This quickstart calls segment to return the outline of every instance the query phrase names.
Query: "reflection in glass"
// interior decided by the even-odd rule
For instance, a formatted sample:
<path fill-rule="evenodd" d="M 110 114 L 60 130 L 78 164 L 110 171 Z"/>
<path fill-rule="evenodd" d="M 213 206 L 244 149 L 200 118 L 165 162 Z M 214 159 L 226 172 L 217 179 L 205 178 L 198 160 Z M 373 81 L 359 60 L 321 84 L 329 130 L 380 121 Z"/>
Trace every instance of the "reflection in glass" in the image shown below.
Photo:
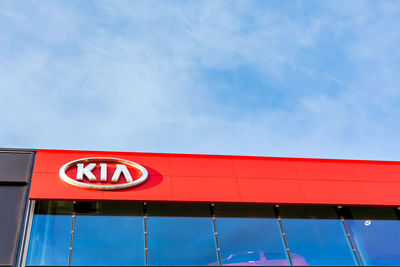
<path fill-rule="evenodd" d="M 75 219 L 73 246 L 71 261 L 71 265 L 145 265 L 144 221 L 142 216 L 142 203 L 108 202 L 77 202 L 76 207 L 77 215 Z"/>
<path fill-rule="evenodd" d="M 400 221 L 398 221 L 392 208 L 373 208 L 357 207 L 355 208 L 350 208 L 350 210 L 354 219 L 348 218 L 345 221 L 354 244 L 360 256 L 363 265 L 400 265 Z"/>
<path fill-rule="evenodd" d="M 115 216 L 86 216 L 77 216 L 75 222 L 75 229 L 71 259 L 71 265 L 145 265 L 144 232 L 143 218 L 139 217 Z"/>
<path fill-rule="evenodd" d="M 145 265 L 145 244 L 144 207 L 143 203 L 100 202 L 76 202 L 72 208 L 72 202 L 38 201 L 35 208 L 26 265 L 68 265 L 69 261 L 74 265 Z M 169 203 L 152 203 L 147 206 L 147 237 L 149 265 L 219 265 L 211 208 L 209 204 Z M 253 205 L 217 204 L 213 209 L 223 265 L 288 265 L 289 263 L 279 223 L 271 206 L 265 205 Z M 336 210 L 332 207 L 302 206 L 284 206 L 278 208 L 294 265 L 356 265 L 357 261 L 353 252 L 342 221 L 338 220 Z M 352 207 L 339 209 L 343 217 L 362 264 L 367 265 L 400 265 L 400 225 L 394 209 L 378 207 Z M 72 241 L 70 236 L 74 223 L 74 232 Z M 71 243 L 73 247 L 70 258 L 69 248 Z M 76 215 L 73 222 L 73 209 Z"/>
<path fill-rule="evenodd" d="M 217 218 L 216 221 L 221 252 L 222 264 L 226 264 L 239 263 L 243 264 L 252 263 L 252 265 L 287 265 L 289 264 L 287 256 L 285 252 L 284 244 L 279 229 L 279 224 L 276 219 L 260 218 Z"/>
<path fill-rule="evenodd" d="M 213 222 L 207 205 L 196 205 L 174 204 L 153 204 L 148 206 L 147 230 L 148 232 L 148 259 L 150 265 L 204 265 L 213 264 L 218 265 L 216 243 L 213 228 Z"/>
<path fill-rule="evenodd" d="M 69 257 L 69 250 L 71 234 L 72 220 L 72 215 L 53 215 L 35 214 L 33 220 L 29 247 L 26 265 L 68 265 Z"/>
<path fill-rule="evenodd" d="M 346 235 L 346 232 L 342 222 L 338 219 L 333 208 L 329 207 L 292 207 L 280 206 L 280 212 L 283 217 L 282 222 L 284 231 L 285 231 L 289 248 L 293 257 L 303 257 L 306 263 L 299 264 L 294 261 L 292 262 L 296 265 L 358 265 L 349 241 Z"/>
<path fill-rule="evenodd" d="M 274 218 L 274 214 L 272 206 L 256 205 L 215 205 L 216 225 L 221 252 L 222 264 L 225 265 L 236 264 L 249 265 L 288 265 L 289 263 L 284 244 L 278 220 Z"/>
<path fill-rule="evenodd" d="M 212 218 L 208 218 L 194 217 L 190 218 L 178 217 L 148 217 L 147 222 L 148 235 L 149 265 L 206 265 L 217 261 L 216 244 L 214 238 Z"/>

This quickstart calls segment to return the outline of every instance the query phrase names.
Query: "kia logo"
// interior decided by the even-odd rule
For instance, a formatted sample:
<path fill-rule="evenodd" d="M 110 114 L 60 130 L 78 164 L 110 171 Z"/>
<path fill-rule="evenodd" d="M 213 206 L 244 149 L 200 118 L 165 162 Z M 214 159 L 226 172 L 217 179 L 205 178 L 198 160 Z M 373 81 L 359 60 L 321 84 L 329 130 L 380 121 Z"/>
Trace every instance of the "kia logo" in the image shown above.
<path fill-rule="evenodd" d="M 102 157 L 96 157 L 92 158 L 85 158 L 72 161 L 67 163 L 60 168 L 59 173 L 60 178 L 65 182 L 71 185 L 83 188 L 87 188 L 101 190 L 117 190 L 135 186 L 144 182 L 148 176 L 147 170 L 142 166 L 136 163 L 127 160 L 114 158 Z"/>

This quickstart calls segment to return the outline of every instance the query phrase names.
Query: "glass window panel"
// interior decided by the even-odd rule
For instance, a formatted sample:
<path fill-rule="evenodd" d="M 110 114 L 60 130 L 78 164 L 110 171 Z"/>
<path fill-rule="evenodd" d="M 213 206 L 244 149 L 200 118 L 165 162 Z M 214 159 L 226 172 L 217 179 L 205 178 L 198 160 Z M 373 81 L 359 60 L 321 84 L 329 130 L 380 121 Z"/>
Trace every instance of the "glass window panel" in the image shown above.
<path fill-rule="evenodd" d="M 143 216 L 143 203 L 137 202 L 100 202 L 102 201 L 94 202 L 88 202 L 82 201 L 80 202 L 76 202 L 75 206 L 75 210 L 78 215 L 107 215 L 114 216 L 112 215 L 119 216 Z"/>
<path fill-rule="evenodd" d="M 349 209 L 351 214 L 347 214 L 345 221 L 355 247 L 361 258 L 362 264 L 367 265 L 400 265 L 400 221 L 398 221 L 395 213 L 392 208 L 377 207 L 373 208 L 367 207 L 353 207 Z"/>
<path fill-rule="evenodd" d="M 71 259 L 71 265 L 145 265 L 144 219 L 142 215 L 142 204 L 138 203 L 89 202 L 77 203 L 77 215 L 75 221 L 75 229 Z"/>
<path fill-rule="evenodd" d="M 204 204 L 148 204 L 148 211 L 147 225 L 148 237 L 148 249 L 149 265 L 218 265 L 218 261 L 215 237 L 213 229 L 213 223 L 208 205 Z"/>
<path fill-rule="evenodd" d="M 222 261 L 223 265 L 237 264 L 248 265 L 288 265 L 289 263 L 284 244 L 278 220 L 274 218 L 274 214 L 272 206 L 256 205 L 215 205 L 216 224 L 217 228 Z"/>
<path fill-rule="evenodd" d="M 151 216 L 159 216 L 180 217 L 209 217 L 211 216 L 209 204 L 205 204 L 183 203 L 152 203 L 147 205 L 147 214 Z"/>
<path fill-rule="evenodd" d="M 29 246 L 26 265 L 68 265 L 69 257 L 69 250 L 72 225 L 72 202 L 36 202 L 35 214 L 33 219 Z"/>
<path fill-rule="evenodd" d="M 283 218 L 282 220 L 283 228 L 286 234 L 288 245 L 295 265 L 356 265 L 357 261 L 353 252 L 344 227 L 342 222 L 337 218 L 336 213 L 333 207 L 289 206 L 282 206 L 278 209 Z M 301 259 L 305 259 L 303 263 L 300 263 Z"/>
<path fill-rule="evenodd" d="M 272 206 L 268 205 L 246 204 L 245 205 L 241 204 L 216 204 L 214 208 L 215 215 L 218 217 L 230 217 L 230 218 L 234 217 L 247 218 L 275 218 L 275 213 Z"/>
<path fill-rule="evenodd" d="M 73 211 L 73 202 L 71 201 L 37 201 L 35 205 L 35 214 L 49 214 L 68 215 L 72 215 Z"/>

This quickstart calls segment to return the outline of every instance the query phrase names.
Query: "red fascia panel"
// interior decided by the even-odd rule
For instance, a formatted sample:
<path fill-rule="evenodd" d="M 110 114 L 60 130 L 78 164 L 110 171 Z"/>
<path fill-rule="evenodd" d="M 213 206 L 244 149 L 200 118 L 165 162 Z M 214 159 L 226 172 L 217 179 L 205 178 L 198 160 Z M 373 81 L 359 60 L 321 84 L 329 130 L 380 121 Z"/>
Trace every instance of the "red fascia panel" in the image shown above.
<path fill-rule="evenodd" d="M 116 201 L 146 201 L 240 203 L 301 204 L 328 205 L 367 205 L 400 206 L 400 162 L 347 160 L 261 157 L 148 153 L 81 151 L 53 150 L 38 150 L 36 157 L 30 193 L 30 199 L 37 200 L 93 200 Z M 145 167 L 149 173 L 149 177 L 143 184 L 127 189 L 112 191 L 101 191 L 76 187 L 66 183 L 59 178 L 59 168 L 67 162 L 88 157 L 108 157 L 124 159 L 135 162 Z"/>

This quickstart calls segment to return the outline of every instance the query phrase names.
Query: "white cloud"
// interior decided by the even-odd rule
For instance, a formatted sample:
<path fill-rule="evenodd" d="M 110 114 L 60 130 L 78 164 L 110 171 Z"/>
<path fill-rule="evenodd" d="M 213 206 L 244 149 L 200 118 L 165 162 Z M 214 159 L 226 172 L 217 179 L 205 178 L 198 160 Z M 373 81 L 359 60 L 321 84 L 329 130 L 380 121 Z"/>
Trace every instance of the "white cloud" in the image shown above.
<path fill-rule="evenodd" d="M 89 3 L 49 2 L 25 4 L 6 3 L 0 12 L 0 26 L 6 30 L 0 39 L 0 63 L 0 112 L 6 115 L 1 118 L 0 136 L 3 147 L 22 147 L 228 154 L 378 159 L 400 159 L 397 142 L 399 101 L 398 77 L 399 7 L 395 2 L 376 3 L 360 1 L 353 5 L 347 2 L 323 2 L 307 8 L 298 3 L 291 7 L 263 7 L 255 2 L 170 2 L 162 6 L 159 2 L 139 1 L 104 1 L 93 7 Z M 275 94 L 277 89 L 284 97 L 273 107 L 252 108 L 250 103 L 240 106 L 230 104 L 218 95 L 204 71 L 230 70 L 245 65 L 265 79 L 262 97 Z"/>

